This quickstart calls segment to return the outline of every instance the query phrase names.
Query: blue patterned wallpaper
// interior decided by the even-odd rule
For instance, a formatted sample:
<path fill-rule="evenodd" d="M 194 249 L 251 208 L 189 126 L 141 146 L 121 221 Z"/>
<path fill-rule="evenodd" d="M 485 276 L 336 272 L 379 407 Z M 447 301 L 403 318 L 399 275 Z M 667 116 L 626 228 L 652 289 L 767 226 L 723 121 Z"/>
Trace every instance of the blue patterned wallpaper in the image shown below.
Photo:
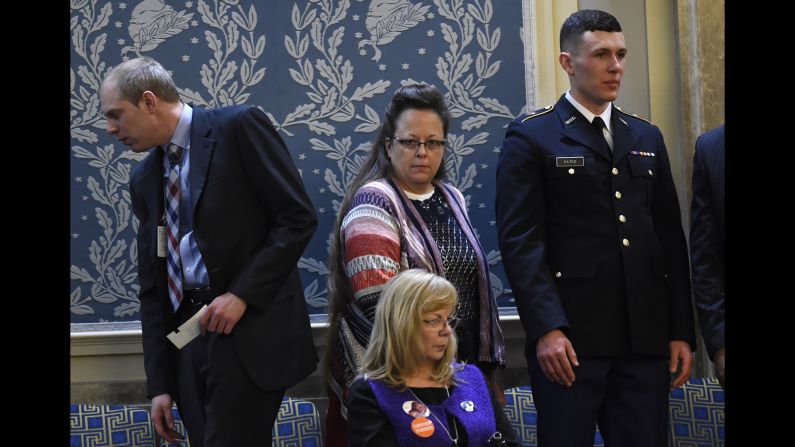
<path fill-rule="evenodd" d="M 349 183 L 365 158 L 385 107 L 394 90 L 404 83 L 418 81 L 434 84 L 446 93 L 453 117 L 446 155 L 450 181 L 466 195 L 472 220 L 488 255 L 494 288 L 501 306 L 513 306 L 512 298 L 502 295 L 507 285 L 501 264 L 494 223 L 494 170 L 506 125 L 525 108 L 524 55 L 521 37 L 522 11 L 521 0 L 350 0 L 248 1 L 228 0 L 112 2 L 93 0 L 71 0 L 71 275 L 70 306 L 73 323 L 139 320 L 135 232 L 138 223 L 131 213 L 128 185 L 131 168 L 146 154 L 134 154 L 106 133 L 97 91 L 105 71 L 124 60 L 147 54 L 170 69 L 184 101 L 196 106 L 257 105 L 266 111 L 284 138 L 318 213 L 319 228 L 299 263 L 310 313 L 324 313 L 329 239 L 337 210 Z"/>

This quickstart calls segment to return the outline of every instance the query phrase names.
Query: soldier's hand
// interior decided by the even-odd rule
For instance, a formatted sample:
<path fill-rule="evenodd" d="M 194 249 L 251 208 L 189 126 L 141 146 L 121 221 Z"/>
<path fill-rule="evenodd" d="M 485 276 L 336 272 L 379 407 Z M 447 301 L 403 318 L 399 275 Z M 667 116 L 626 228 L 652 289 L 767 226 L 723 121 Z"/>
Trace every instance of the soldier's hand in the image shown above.
<path fill-rule="evenodd" d="M 537 352 L 537 356 L 543 372 L 548 379 L 568 387 L 572 385 L 575 379 L 575 375 L 572 366 L 579 366 L 576 354 L 570 341 L 560 329 L 554 329 L 538 339 L 536 346 Z"/>
<path fill-rule="evenodd" d="M 689 343 L 679 340 L 669 342 L 670 357 L 669 362 L 669 371 L 672 375 L 679 369 L 679 373 L 676 377 L 672 379 L 670 387 L 672 389 L 677 388 L 689 379 L 691 372 L 693 361 L 693 356 Z"/>

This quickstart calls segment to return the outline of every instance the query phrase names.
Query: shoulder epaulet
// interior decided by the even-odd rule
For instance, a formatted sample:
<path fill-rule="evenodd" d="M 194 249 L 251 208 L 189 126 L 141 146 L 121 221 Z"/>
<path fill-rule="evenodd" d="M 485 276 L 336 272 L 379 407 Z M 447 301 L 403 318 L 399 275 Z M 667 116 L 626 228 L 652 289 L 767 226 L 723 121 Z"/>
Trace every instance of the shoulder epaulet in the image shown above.
<path fill-rule="evenodd" d="M 624 111 L 618 106 L 614 106 L 615 110 L 616 110 L 620 112 L 625 115 L 633 117 L 646 122 L 653 125 L 650 121 L 633 113 L 629 113 L 625 111 Z"/>
<path fill-rule="evenodd" d="M 537 110 L 533 112 L 523 119 L 522 122 L 524 122 L 528 120 L 529 119 L 542 115 L 551 111 L 554 109 L 554 105 L 549 105 L 545 107 Z"/>

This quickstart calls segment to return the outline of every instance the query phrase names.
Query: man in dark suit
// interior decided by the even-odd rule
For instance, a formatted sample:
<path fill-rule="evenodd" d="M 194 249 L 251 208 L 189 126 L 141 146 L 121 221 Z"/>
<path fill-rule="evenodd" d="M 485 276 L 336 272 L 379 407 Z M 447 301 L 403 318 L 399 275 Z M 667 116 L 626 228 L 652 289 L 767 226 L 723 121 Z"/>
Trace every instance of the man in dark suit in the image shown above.
<path fill-rule="evenodd" d="M 724 196 L 725 187 L 724 178 L 725 167 L 724 160 L 724 137 L 725 127 L 722 125 L 701 135 L 696 142 L 693 166 L 690 241 L 691 265 L 694 298 L 707 351 L 715 365 L 717 378 L 724 387 L 725 365 L 724 310 L 725 301 L 724 274 L 725 221 Z"/>
<path fill-rule="evenodd" d="M 612 105 L 618 94 L 627 51 L 619 22 L 604 11 L 582 10 L 570 15 L 561 28 L 559 63 L 568 74 L 571 88 L 553 105 L 516 119 L 510 124 L 500 153 L 497 170 L 496 213 L 501 254 L 526 335 L 526 353 L 532 389 L 538 412 L 539 446 L 593 446 L 596 421 L 608 445 L 667 446 L 668 387 L 679 387 L 690 376 L 694 335 L 686 241 L 680 220 L 680 211 L 665 145 L 659 128 Z"/>
<path fill-rule="evenodd" d="M 317 363 L 308 315 L 296 265 L 316 226 L 316 217 L 300 177 L 283 142 L 265 114 L 256 107 L 238 106 L 215 109 L 194 109 L 181 102 L 170 74 L 156 60 L 146 57 L 126 61 L 108 72 L 99 90 L 108 131 L 135 152 L 152 151 L 133 171 L 130 187 L 132 205 L 138 221 L 137 249 L 147 394 L 152 400 L 152 416 L 157 432 L 169 442 L 175 442 L 171 404 L 176 401 L 193 446 L 249 446 L 270 444 L 272 427 L 285 390 L 311 374 Z M 201 319 L 202 334 L 179 350 L 165 337 L 206 304 L 207 308 Z"/>

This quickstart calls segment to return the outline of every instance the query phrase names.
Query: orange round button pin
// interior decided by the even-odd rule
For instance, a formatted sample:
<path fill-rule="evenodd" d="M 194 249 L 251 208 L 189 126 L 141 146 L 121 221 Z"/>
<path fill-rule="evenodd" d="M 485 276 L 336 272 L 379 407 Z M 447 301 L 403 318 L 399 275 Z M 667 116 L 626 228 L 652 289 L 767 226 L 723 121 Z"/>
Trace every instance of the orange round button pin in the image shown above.
<path fill-rule="evenodd" d="M 414 433 L 419 437 L 426 438 L 432 436 L 435 430 L 433 422 L 427 418 L 423 417 L 418 417 L 413 420 L 411 424 L 411 428 Z"/>

